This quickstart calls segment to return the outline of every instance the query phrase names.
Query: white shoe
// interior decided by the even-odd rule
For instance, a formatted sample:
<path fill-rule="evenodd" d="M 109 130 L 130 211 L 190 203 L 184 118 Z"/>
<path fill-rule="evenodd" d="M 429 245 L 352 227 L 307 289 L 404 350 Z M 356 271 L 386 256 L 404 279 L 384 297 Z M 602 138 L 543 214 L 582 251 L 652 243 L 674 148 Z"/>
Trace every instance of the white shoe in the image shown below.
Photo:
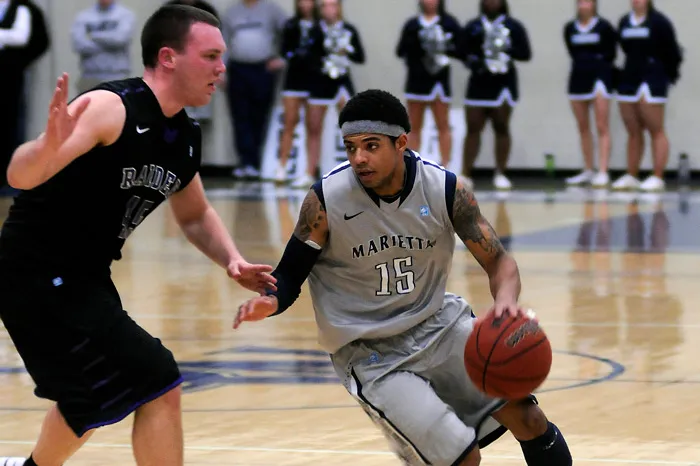
<path fill-rule="evenodd" d="M 494 175 L 493 182 L 495 188 L 501 190 L 510 190 L 512 187 L 512 182 L 503 174 L 498 172 Z"/>
<path fill-rule="evenodd" d="M 639 187 L 640 190 L 648 192 L 659 192 L 665 190 L 665 181 L 662 179 L 654 175 L 651 175 L 643 181 Z"/>
<path fill-rule="evenodd" d="M 255 168 L 251 166 L 245 166 L 234 169 L 234 176 L 237 178 L 258 178 L 260 175 L 259 171 Z"/>
<path fill-rule="evenodd" d="M 27 458 L 21 457 L 0 457 L 0 466 L 23 466 L 25 463 Z"/>
<path fill-rule="evenodd" d="M 635 177 L 629 174 L 626 174 L 616 180 L 612 185 L 612 190 L 638 190 L 641 184 L 639 180 Z"/>
<path fill-rule="evenodd" d="M 570 177 L 565 180 L 567 185 L 579 185 L 589 183 L 594 177 L 594 172 L 591 170 L 585 170 L 576 176 Z"/>
<path fill-rule="evenodd" d="M 296 188 L 303 189 L 307 189 L 311 187 L 316 180 L 307 173 L 305 173 L 292 182 L 291 187 Z"/>
<path fill-rule="evenodd" d="M 597 188 L 605 188 L 609 185 L 610 181 L 609 176 L 607 172 L 597 172 L 590 181 L 592 187 Z"/>
<path fill-rule="evenodd" d="M 246 166 L 245 169 L 246 177 L 251 178 L 259 178 L 260 174 L 259 170 L 254 167 L 250 166 Z"/>
<path fill-rule="evenodd" d="M 287 170 L 285 165 L 279 164 L 276 170 L 275 174 L 274 181 L 281 184 L 286 183 L 288 179 L 288 175 Z"/>

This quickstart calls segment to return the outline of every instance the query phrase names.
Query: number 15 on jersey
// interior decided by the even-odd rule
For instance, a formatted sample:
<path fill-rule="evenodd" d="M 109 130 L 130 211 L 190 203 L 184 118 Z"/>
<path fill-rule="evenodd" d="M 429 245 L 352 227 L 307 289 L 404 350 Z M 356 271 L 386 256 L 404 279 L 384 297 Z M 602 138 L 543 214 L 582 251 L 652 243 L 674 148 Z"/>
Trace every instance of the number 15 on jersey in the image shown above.
<path fill-rule="evenodd" d="M 394 261 L 377 264 L 375 267 L 379 272 L 380 278 L 379 288 L 375 291 L 375 296 L 389 296 L 393 294 L 409 294 L 415 289 L 414 272 L 408 268 L 412 266 L 412 256 L 392 259 Z M 394 274 L 394 280 L 390 278 Z M 393 280 L 394 286 L 390 285 Z"/>

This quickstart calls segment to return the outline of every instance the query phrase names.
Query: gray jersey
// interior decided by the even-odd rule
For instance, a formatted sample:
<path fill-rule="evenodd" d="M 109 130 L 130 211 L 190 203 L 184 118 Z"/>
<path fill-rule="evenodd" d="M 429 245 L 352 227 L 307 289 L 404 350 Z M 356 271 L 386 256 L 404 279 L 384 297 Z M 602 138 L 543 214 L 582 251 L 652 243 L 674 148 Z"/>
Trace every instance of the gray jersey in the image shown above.
<path fill-rule="evenodd" d="M 433 163 L 422 159 L 415 153 L 406 151 L 407 183 L 399 200 L 387 204 L 374 193 L 364 189 L 347 162 L 338 166 L 321 180 L 329 230 L 329 239 L 309 277 L 309 285 L 319 331 L 320 344 L 332 354 L 353 340 L 383 338 L 396 335 L 420 323 L 440 309 L 443 303 L 448 273 L 451 268 L 455 239 L 451 218 L 456 181 L 455 175 Z"/>
<path fill-rule="evenodd" d="M 104 80 L 114 80 L 126 78 L 131 72 L 130 45 L 134 35 L 135 15 L 131 10 L 116 3 L 105 9 L 95 6 L 79 12 L 72 26 L 71 33 L 74 51 L 79 54 L 82 77 Z"/>
<path fill-rule="evenodd" d="M 261 0 L 249 6 L 241 1 L 227 9 L 222 17 L 222 32 L 227 45 L 226 58 L 236 62 L 251 63 L 259 63 L 280 55 L 279 51 L 282 32 L 288 16 L 282 8 L 276 2 L 268 0 Z"/>

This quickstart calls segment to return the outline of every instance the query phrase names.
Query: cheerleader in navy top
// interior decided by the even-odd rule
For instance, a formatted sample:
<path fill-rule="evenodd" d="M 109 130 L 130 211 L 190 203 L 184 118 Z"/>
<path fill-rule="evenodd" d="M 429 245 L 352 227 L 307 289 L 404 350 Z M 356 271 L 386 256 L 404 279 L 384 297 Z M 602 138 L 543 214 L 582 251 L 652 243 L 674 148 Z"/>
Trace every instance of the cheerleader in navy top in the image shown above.
<path fill-rule="evenodd" d="M 467 135 L 465 140 L 463 159 L 463 171 L 467 183 L 471 182 L 469 177 L 479 151 L 481 134 L 486 124 L 487 120 L 491 120 L 496 139 L 495 144 L 496 171 L 493 182 L 496 189 L 511 189 L 511 182 L 504 174 L 510 152 L 511 142 L 509 127 L 512 110 L 519 98 L 518 79 L 514 61 L 529 61 L 531 57 L 531 48 L 526 29 L 519 21 L 510 16 L 507 0 L 481 0 L 481 15 L 467 23 L 463 32 L 462 54 L 466 65 L 471 71 L 466 94 Z"/>
<path fill-rule="evenodd" d="M 300 108 L 304 106 L 309 95 L 311 67 L 310 52 L 312 41 L 312 31 L 319 19 L 319 10 L 314 0 L 296 0 L 295 15 L 286 22 L 283 30 L 281 48 L 281 56 L 288 62 L 282 89 L 283 117 L 283 128 L 280 138 L 279 161 L 274 180 L 281 183 L 287 181 L 287 163 L 293 146 L 294 132 L 300 118 Z"/>
<path fill-rule="evenodd" d="M 450 66 L 449 56 L 459 58 L 458 47 L 461 27 L 456 18 L 446 12 L 444 0 L 419 0 L 421 14 L 410 19 L 405 23 L 396 50 L 396 55 L 404 60 L 407 68 L 405 91 L 408 111 L 412 129 L 408 142 L 410 149 L 421 151 L 421 134 L 426 107 L 430 105 L 437 129 L 442 166 L 448 167 L 451 153 L 451 134 L 449 122 L 449 106 L 451 99 Z"/>
<path fill-rule="evenodd" d="M 355 93 L 350 70 L 352 63 L 362 64 L 365 60 L 365 52 L 357 29 L 351 24 L 343 20 L 341 0 L 321 0 L 321 18 L 317 27 L 312 30 L 310 88 L 306 117 L 307 167 L 307 173 L 293 183 L 294 187 L 306 189 L 316 182 L 321 150 L 321 139 L 327 107 L 334 104 L 339 112 L 345 104 Z"/>
<path fill-rule="evenodd" d="M 617 86 L 617 97 L 620 107 L 621 115 L 628 133 L 627 156 L 628 163 L 627 172 L 613 184 L 613 189 L 640 189 L 646 191 L 660 191 L 665 189 L 663 174 L 668 157 L 669 145 L 664 126 L 664 109 L 669 86 L 678 80 L 682 56 L 673 25 L 666 16 L 654 8 L 651 0 L 632 0 L 632 11 L 621 18 L 618 32 L 620 44 L 625 56 L 624 68 L 620 71 Z M 639 180 L 638 175 L 644 148 L 644 129 L 649 131 L 652 146 L 653 162 L 653 174 L 643 181 Z"/>
<path fill-rule="evenodd" d="M 577 18 L 567 23 L 564 28 L 564 40 L 571 59 L 568 87 L 568 93 L 573 113 L 577 121 L 585 167 L 583 172 L 566 180 L 568 185 L 578 185 L 590 183 L 594 187 L 606 187 L 609 183 L 608 167 L 610 151 L 609 112 L 609 102 L 614 86 L 614 63 L 616 56 L 617 34 L 611 23 L 597 14 L 597 0 L 577 0 Z M 593 107 L 598 135 L 598 152 L 599 158 L 598 171 L 594 171 L 594 147 L 589 116 L 591 106 Z"/>

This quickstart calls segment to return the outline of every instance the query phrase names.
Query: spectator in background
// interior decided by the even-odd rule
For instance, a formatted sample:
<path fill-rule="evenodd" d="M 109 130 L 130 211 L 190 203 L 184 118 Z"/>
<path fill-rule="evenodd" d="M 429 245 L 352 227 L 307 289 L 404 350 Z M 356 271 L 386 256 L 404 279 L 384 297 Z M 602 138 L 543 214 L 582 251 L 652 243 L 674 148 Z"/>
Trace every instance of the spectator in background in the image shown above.
<path fill-rule="evenodd" d="M 284 66 L 284 61 L 277 55 L 280 48 L 282 31 L 288 16 L 278 4 L 271 0 L 243 0 L 227 9 L 222 18 L 222 32 L 227 45 L 227 89 L 237 152 L 241 165 L 233 171 L 236 178 L 259 178 L 261 159 L 269 117 L 275 98 L 275 92 L 279 72 Z"/>
<path fill-rule="evenodd" d="M 282 93 L 282 100 L 284 108 L 283 119 L 283 129 L 280 136 L 279 162 L 275 177 L 275 182 L 284 183 L 288 178 L 287 164 L 293 146 L 294 132 L 300 118 L 300 109 L 306 106 L 306 102 L 309 96 L 310 80 L 313 64 L 310 59 L 310 51 L 313 40 L 311 32 L 317 27 L 320 13 L 315 0 L 296 0 L 295 15 L 286 22 L 281 46 L 283 58 L 287 61 L 287 65 Z"/>
<path fill-rule="evenodd" d="M 186 111 L 190 118 L 197 120 L 201 124 L 206 124 L 212 119 L 213 113 L 213 100 L 214 96 L 212 96 L 212 100 L 206 105 L 198 107 L 186 107 Z M 207 2 L 202 0 L 170 0 L 165 4 L 188 5 L 203 10 L 211 14 L 220 20 L 218 13 L 214 6 Z"/>
<path fill-rule="evenodd" d="M 425 112 L 428 104 L 432 111 L 437 130 L 442 165 L 447 167 L 450 161 L 452 146 L 449 118 L 449 109 L 452 95 L 451 90 L 449 57 L 458 57 L 461 27 L 456 18 L 445 11 L 445 0 L 419 0 L 419 6 L 421 14 L 411 18 L 404 25 L 396 51 L 398 57 L 404 59 L 407 69 L 407 76 L 404 88 L 411 125 L 408 142 L 410 148 L 416 151 L 421 151 L 421 134 Z"/>
<path fill-rule="evenodd" d="M 24 122 L 22 106 L 26 104 L 24 97 L 25 93 L 25 74 L 30 65 L 47 51 L 49 44 L 48 32 L 42 11 L 31 0 L 0 0 L 0 90 L 0 107 L 7 116 L 0 126 L 0 194 L 14 194 L 14 191 L 7 186 L 6 171 L 15 148 L 21 143 L 20 136 L 23 132 L 21 126 Z"/>
<path fill-rule="evenodd" d="M 130 44 L 133 38 L 135 23 L 135 17 L 134 13 L 114 0 L 98 0 L 95 6 L 79 12 L 72 26 L 71 34 L 74 51 L 79 55 L 80 76 L 77 82 L 78 93 L 82 93 L 105 81 L 124 79 L 131 75 Z"/>
<path fill-rule="evenodd" d="M 669 156 L 669 143 L 664 127 L 664 115 L 669 85 L 675 83 L 679 78 L 682 55 L 672 22 L 655 8 L 651 0 L 632 0 L 632 11 L 620 19 L 618 33 L 621 47 L 626 57 L 625 64 L 619 75 L 617 86 L 617 97 L 622 118 L 628 133 L 627 154 L 627 173 L 613 183 L 612 188 L 618 190 L 627 190 L 660 191 L 665 189 L 664 173 Z M 644 129 L 649 131 L 652 145 L 653 163 L 653 174 L 641 182 L 637 179 L 644 150 Z"/>
<path fill-rule="evenodd" d="M 579 185 L 588 183 L 597 188 L 606 187 L 609 183 L 608 166 L 611 147 L 609 125 L 609 101 L 614 88 L 613 75 L 617 44 L 617 35 L 615 29 L 611 23 L 598 15 L 597 0 L 577 0 L 577 12 L 576 19 L 568 22 L 564 28 L 564 40 L 571 59 L 571 65 L 569 77 L 568 92 L 572 110 L 576 119 L 579 132 L 585 168 L 583 172 L 566 180 L 568 185 Z M 598 137 L 598 151 L 599 161 L 597 174 L 594 168 L 594 147 L 589 115 L 591 106 L 593 106 Z"/>
<path fill-rule="evenodd" d="M 523 24 L 510 15 L 507 0 L 481 0 L 480 16 L 468 22 L 463 33 L 465 64 L 471 71 L 465 99 L 467 130 L 463 152 L 463 172 L 466 178 L 463 182 L 470 188 L 472 184 L 470 174 L 480 150 L 481 135 L 489 119 L 495 134 L 495 171 L 493 181 L 495 189 L 511 189 L 511 181 L 504 175 L 511 149 L 510 121 L 513 109 L 519 98 L 518 76 L 514 61 L 529 61 L 531 57 L 531 48 L 527 32 Z"/>

